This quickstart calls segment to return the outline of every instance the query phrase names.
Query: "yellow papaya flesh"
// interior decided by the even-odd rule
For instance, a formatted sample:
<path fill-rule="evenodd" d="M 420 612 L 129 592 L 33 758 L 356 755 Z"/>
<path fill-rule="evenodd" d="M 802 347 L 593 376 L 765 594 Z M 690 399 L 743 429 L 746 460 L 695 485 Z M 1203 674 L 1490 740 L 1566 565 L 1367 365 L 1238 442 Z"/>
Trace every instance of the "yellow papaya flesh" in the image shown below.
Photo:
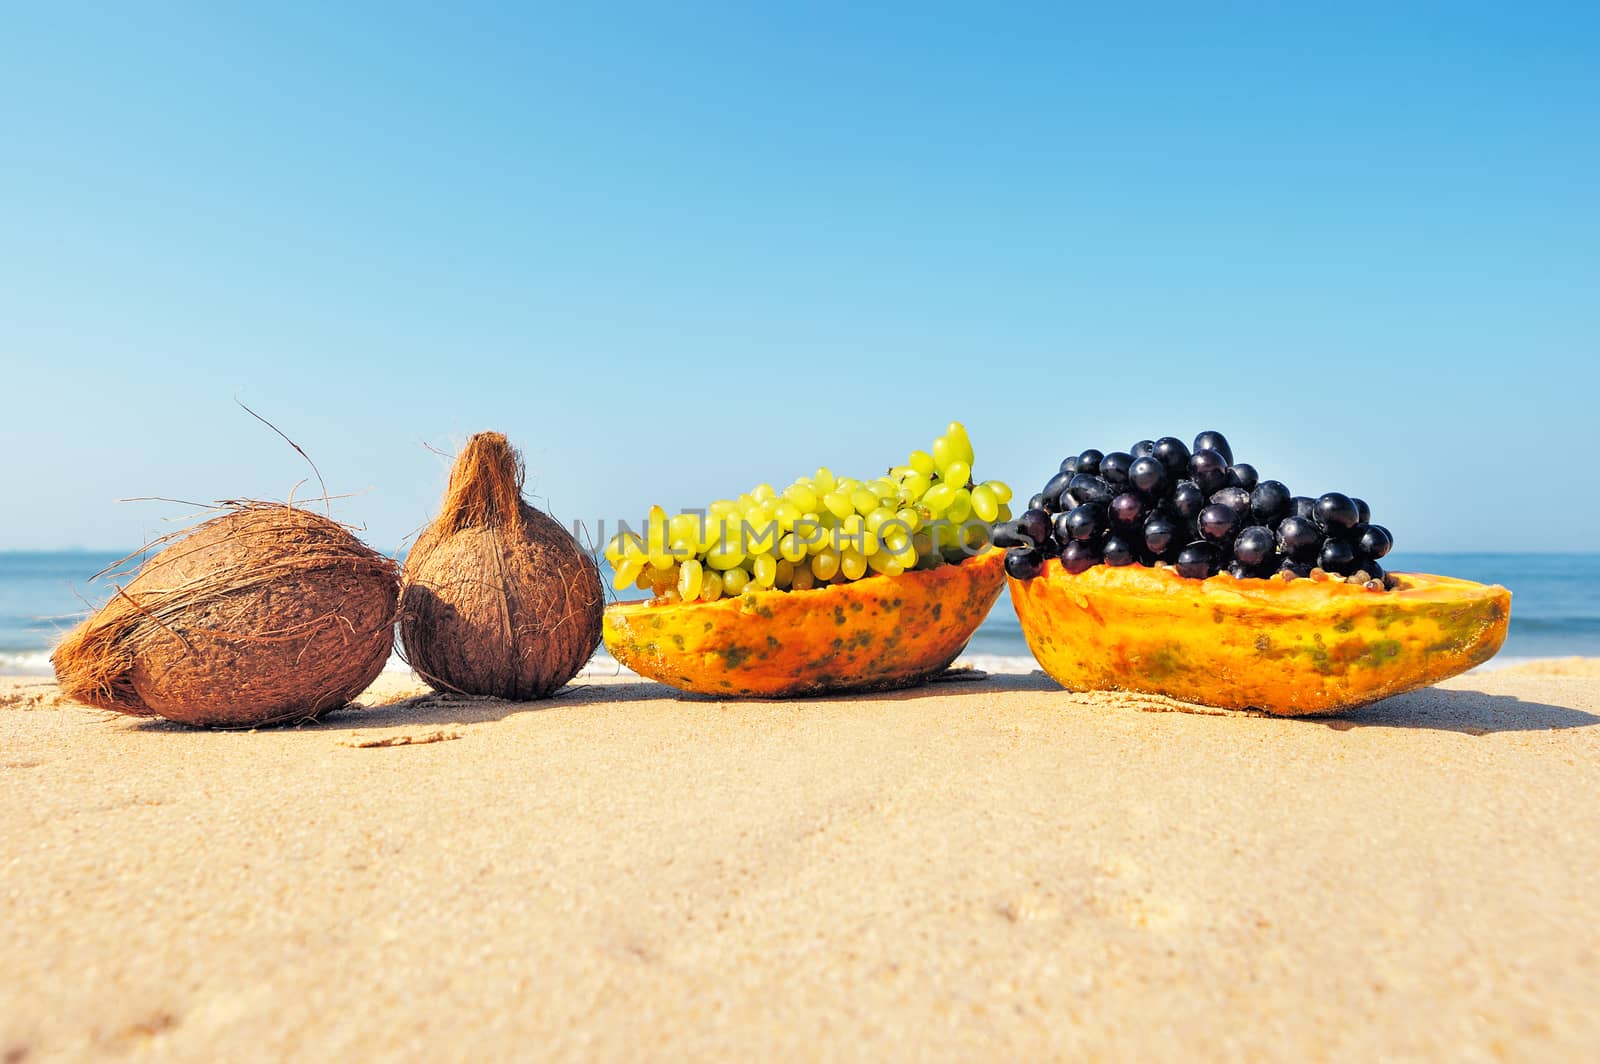
<path fill-rule="evenodd" d="M 951 665 L 995 603 L 1003 584 L 1003 551 L 992 548 L 961 563 L 797 591 L 757 590 L 713 602 L 661 604 L 627 603 L 606 608 L 603 624 L 605 646 L 618 661 L 642 675 L 690 692 L 725 697 L 782 697 L 915 686 Z"/>
<path fill-rule="evenodd" d="M 1067 689 L 1140 692 L 1226 709 L 1252 709 L 1289 716 L 1337 713 L 1443 680 L 1489 660 L 1504 642 L 1510 615 L 1509 590 L 1437 575 L 1396 573 L 1397 588 L 1378 592 L 1334 580 L 1234 579 L 1226 574 L 1201 581 L 1179 577 L 1172 569 L 1099 565 L 1075 576 L 1051 559 L 1036 579 L 1009 581 L 1011 597 L 1028 644 L 1046 673 Z"/>

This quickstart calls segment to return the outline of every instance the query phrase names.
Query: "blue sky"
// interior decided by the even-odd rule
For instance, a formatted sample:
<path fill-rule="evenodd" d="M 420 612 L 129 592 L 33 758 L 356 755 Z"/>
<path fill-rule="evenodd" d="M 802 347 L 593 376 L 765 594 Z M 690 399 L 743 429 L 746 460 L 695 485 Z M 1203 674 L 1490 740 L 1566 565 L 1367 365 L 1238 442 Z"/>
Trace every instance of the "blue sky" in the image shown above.
<path fill-rule="evenodd" d="M 281 4 L 0 8 L 0 375 L 11 397 L 0 410 L 0 548 L 125 547 L 183 511 L 121 496 L 282 497 L 306 472 L 295 454 L 233 403 L 246 401 L 307 448 L 342 501 L 335 512 L 390 550 L 431 516 L 444 480 L 443 450 L 483 427 L 505 430 L 527 451 L 532 486 L 561 518 L 637 516 L 652 502 L 684 507 L 816 467 L 876 473 L 960 418 L 977 444 L 976 471 L 1035 491 L 1065 453 L 1220 427 L 1240 456 L 1299 491 L 1363 494 L 1406 549 L 1591 549 L 1600 544 L 1600 492 L 1586 488 L 1600 386 L 1600 16 L 1592 5 L 673 5 L 427 6 Z"/>

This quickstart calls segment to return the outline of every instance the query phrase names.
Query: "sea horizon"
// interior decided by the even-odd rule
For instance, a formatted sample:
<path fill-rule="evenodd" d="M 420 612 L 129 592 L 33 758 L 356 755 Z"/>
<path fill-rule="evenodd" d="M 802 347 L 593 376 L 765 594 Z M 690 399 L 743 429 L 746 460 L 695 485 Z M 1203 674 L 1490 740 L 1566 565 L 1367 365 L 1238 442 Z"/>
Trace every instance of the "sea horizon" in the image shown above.
<path fill-rule="evenodd" d="M 1385 562 L 1392 571 L 1436 572 L 1508 587 L 1513 593 L 1512 617 L 1505 647 L 1482 668 L 1500 668 L 1531 660 L 1561 657 L 1600 657 L 1600 552 L 1531 552 L 1397 551 Z M 51 675 L 49 655 L 58 638 L 109 598 L 109 584 L 91 577 L 122 559 L 140 557 L 124 550 L 0 550 L 0 675 Z M 957 662 L 993 673 L 1028 673 L 1036 667 L 1006 593 L 1000 598 Z M 626 671 L 600 647 L 583 672 L 593 675 L 620 675 Z M 639 598 L 639 592 L 609 592 L 610 567 L 600 558 L 610 600 Z M 397 654 L 390 659 L 385 671 L 409 671 Z"/>

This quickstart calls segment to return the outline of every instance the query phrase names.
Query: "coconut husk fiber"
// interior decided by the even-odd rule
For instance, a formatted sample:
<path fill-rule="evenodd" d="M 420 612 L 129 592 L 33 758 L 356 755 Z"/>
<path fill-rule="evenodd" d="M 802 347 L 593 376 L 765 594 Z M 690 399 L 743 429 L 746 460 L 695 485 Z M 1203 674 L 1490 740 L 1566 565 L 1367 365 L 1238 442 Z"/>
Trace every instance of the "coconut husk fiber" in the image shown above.
<path fill-rule="evenodd" d="M 368 548 L 343 526 L 326 517 L 284 504 L 244 503 L 200 525 L 147 560 L 107 604 L 63 639 L 51 657 L 63 695 L 90 705 L 136 716 L 157 716 L 199 726 L 248 727 L 309 719 L 349 701 L 375 680 L 391 652 L 398 601 L 398 564 Z"/>
<path fill-rule="evenodd" d="M 589 659 L 600 642 L 604 600 L 597 564 L 564 527 L 521 497 L 525 470 L 520 455 L 500 432 L 475 434 L 455 460 L 439 516 L 421 535 L 405 560 L 400 622 L 402 652 L 417 674 L 436 689 L 523 701 L 547 697 L 568 682 Z"/>

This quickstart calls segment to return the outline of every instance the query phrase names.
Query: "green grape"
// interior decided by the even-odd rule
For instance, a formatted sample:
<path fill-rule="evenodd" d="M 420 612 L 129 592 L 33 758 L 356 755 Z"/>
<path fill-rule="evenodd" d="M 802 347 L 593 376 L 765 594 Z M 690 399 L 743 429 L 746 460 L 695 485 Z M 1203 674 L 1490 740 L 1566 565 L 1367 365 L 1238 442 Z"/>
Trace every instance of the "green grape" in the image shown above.
<path fill-rule="evenodd" d="M 803 515 L 803 511 L 797 504 L 785 499 L 779 501 L 775 508 L 774 517 L 781 532 L 791 532 Z"/>
<path fill-rule="evenodd" d="M 725 549 L 716 549 L 708 551 L 704 556 L 704 565 L 714 570 L 728 572 L 738 567 L 745 561 L 746 555 L 745 551 L 736 546 L 730 545 Z"/>
<path fill-rule="evenodd" d="M 670 541 L 684 540 L 692 542 L 698 542 L 703 532 L 701 520 L 697 515 L 688 513 L 679 513 L 671 517 L 667 523 L 668 536 Z"/>
<path fill-rule="evenodd" d="M 776 561 L 770 554 L 759 554 L 754 557 L 752 564 L 754 582 L 763 588 L 770 588 L 774 585 L 776 577 Z"/>
<path fill-rule="evenodd" d="M 1010 519 L 1012 489 L 1001 481 L 984 481 L 971 488 L 973 452 L 965 427 L 954 421 L 928 451 L 917 450 L 885 475 L 862 480 L 838 476 L 823 466 L 812 477 L 798 477 L 780 493 L 764 482 L 733 499 L 718 499 L 707 508 L 707 517 L 682 512 L 669 518 L 660 506 L 650 508 L 642 536 L 625 531 L 610 539 L 603 553 L 615 571 L 614 582 L 619 589 L 631 583 L 654 594 L 657 601 L 714 601 L 756 588 L 807 589 L 836 579 L 855 580 L 869 572 L 892 575 L 965 559 L 960 550 L 995 521 Z"/>
<path fill-rule="evenodd" d="M 937 516 L 944 514 L 955 500 L 956 490 L 948 484 L 942 482 L 933 486 L 922 496 L 921 503 L 932 515 Z"/>
<path fill-rule="evenodd" d="M 807 549 L 796 533 L 792 532 L 780 538 L 778 545 L 778 553 L 783 560 L 792 563 L 796 563 L 807 557 Z"/>
<path fill-rule="evenodd" d="M 949 423 L 945 435 L 960 460 L 970 466 L 974 460 L 974 451 L 966 430 L 962 423 L 956 421 Z"/>
<path fill-rule="evenodd" d="M 865 555 L 852 548 L 846 548 L 840 555 L 839 569 L 847 580 L 858 580 L 866 573 L 867 563 Z"/>
<path fill-rule="evenodd" d="M 668 525 L 667 516 L 664 509 L 658 505 L 651 507 L 646 520 L 645 546 L 651 566 L 664 570 L 672 564 L 672 558 L 668 546 Z"/>
<path fill-rule="evenodd" d="M 776 550 L 779 533 L 777 525 L 769 515 L 759 515 L 759 520 L 749 520 L 743 530 L 745 543 L 744 548 L 746 553 L 752 556 L 771 553 Z"/>
<path fill-rule="evenodd" d="M 901 566 L 904 571 L 915 567 L 919 558 L 919 554 L 912 540 L 908 538 L 904 543 L 891 551 L 892 555 Z"/>
<path fill-rule="evenodd" d="M 633 584 L 642 573 L 645 562 L 641 559 L 634 557 L 628 557 L 615 564 L 615 570 L 612 583 L 615 589 L 622 590 Z"/>
<path fill-rule="evenodd" d="M 702 554 L 717 550 L 727 550 L 734 546 L 737 529 L 737 519 L 724 514 L 709 517 L 704 531 Z"/>
<path fill-rule="evenodd" d="M 814 555 L 826 544 L 828 536 L 828 529 L 813 515 L 808 515 L 808 518 L 797 524 L 796 529 L 793 534 L 805 553 Z"/>
<path fill-rule="evenodd" d="M 902 481 L 896 494 L 898 498 L 907 503 L 914 503 L 920 500 L 930 488 L 932 481 L 930 476 L 919 471 L 912 474 Z"/>
<path fill-rule="evenodd" d="M 970 503 L 972 512 L 976 517 L 985 522 L 993 522 L 997 518 L 999 510 L 999 502 L 995 499 L 993 490 L 985 483 L 970 490 Z"/>
<path fill-rule="evenodd" d="M 784 498 L 797 507 L 801 512 L 815 511 L 820 504 L 820 499 L 815 489 L 800 483 L 796 483 L 784 491 Z"/>
<path fill-rule="evenodd" d="M 894 519 L 897 514 L 894 510 L 884 506 L 878 506 L 865 515 L 865 527 L 869 531 L 877 534 L 885 523 Z"/>
<path fill-rule="evenodd" d="M 638 535 L 632 532 L 626 532 L 615 535 L 605 553 L 607 559 L 615 566 L 625 559 L 636 558 L 642 563 L 646 558 L 643 542 Z"/>
<path fill-rule="evenodd" d="M 885 576 L 898 576 L 904 571 L 904 567 L 894 555 L 880 552 L 867 557 L 867 565 L 872 571 Z"/>
<path fill-rule="evenodd" d="M 818 581 L 826 582 L 832 579 L 839 572 L 841 564 L 841 555 L 839 550 L 834 547 L 829 546 L 818 552 L 811 560 L 811 570 Z"/>
<path fill-rule="evenodd" d="M 702 564 L 692 558 L 680 563 L 677 585 L 677 590 L 681 599 L 686 602 L 693 601 L 700 596 L 703 578 Z"/>
<path fill-rule="evenodd" d="M 850 547 L 859 547 L 866 535 L 864 520 L 860 514 L 853 514 L 841 522 L 836 534 L 835 539 L 841 550 Z"/>
<path fill-rule="evenodd" d="M 731 568 L 722 574 L 723 590 L 726 595 L 730 597 L 737 596 L 743 592 L 749 584 L 751 579 L 750 573 L 745 568 Z"/>

